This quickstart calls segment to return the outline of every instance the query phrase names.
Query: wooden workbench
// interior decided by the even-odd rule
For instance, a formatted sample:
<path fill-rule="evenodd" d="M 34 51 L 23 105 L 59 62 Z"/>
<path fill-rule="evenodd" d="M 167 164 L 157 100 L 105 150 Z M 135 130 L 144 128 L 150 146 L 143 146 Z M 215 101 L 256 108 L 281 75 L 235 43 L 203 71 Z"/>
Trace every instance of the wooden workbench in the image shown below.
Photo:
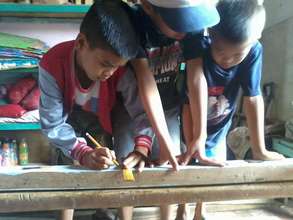
<path fill-rule="evenodd" d="M 0 212 L 40 211 L 45 210 L 81 209 L 132 206 L 143 206 L 178 203 L 184 203 L 200 201 L 216 201 L 261 198 L 280 198 L 293 197 L 293 159 L 287 159 L 283 161 L 261 162 L 231 161 L 224 167 L 194 166 L 182 167 L 179 172 L 172 172 L 169 167 L 149 168 L 144 170 L 141 174 L 135 173 L 136 182 L 125 182 L 122 178 L 122 172 L 116 168 L 100 171 L 82 169 L 78 167 L 62 166 L 45 166 L 40 168 L 24 170 L 20 167 L 0 168 Z"/>

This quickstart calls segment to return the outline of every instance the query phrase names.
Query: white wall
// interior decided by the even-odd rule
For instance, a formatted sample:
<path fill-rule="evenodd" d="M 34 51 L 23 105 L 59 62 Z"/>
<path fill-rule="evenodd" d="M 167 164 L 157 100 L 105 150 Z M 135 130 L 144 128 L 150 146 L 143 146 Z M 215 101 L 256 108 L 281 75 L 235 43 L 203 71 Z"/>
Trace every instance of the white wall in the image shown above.
<path fill-rule="evenodd" d="M 72 40 L 77 36 L 79 29 L 80 22 L 78 20 L 70 21 L 70 20 L 66 22 L 63 20 L 58 21 L 53 19 L 54 20 L 34 19 L 33 20 L 27 19 L 2 19 L 0 22 L 0 32 L 4 32 L 18 35 L 36 38 L 41 40 L 47 43 L 50 47 L 55 45 L 63 41 Z"/>
<path fill-rule="evenodd" d="M 274 81 L 277 85 L 276 96 L 273 108 L 273 117 L 283 120 L 288 120 L 289 118 L 293 118 L 293 40 L 293 1 L 281 0 L 266 0 L 267 6 L 267 12 L 268 22 L 271 22 L 263 33 L 262 41 L 264 48 L 264 59 L 263 82 Z"/>
<path fill-rule="evenodd" d="M 292 11 L 293 5 L 293 1 L 291 0 L 264 0 L 264 4 L 266 8 L 267 14 L 267 20 L 266 25 L 268 28 L 273 26 L 293 16 Z"/>

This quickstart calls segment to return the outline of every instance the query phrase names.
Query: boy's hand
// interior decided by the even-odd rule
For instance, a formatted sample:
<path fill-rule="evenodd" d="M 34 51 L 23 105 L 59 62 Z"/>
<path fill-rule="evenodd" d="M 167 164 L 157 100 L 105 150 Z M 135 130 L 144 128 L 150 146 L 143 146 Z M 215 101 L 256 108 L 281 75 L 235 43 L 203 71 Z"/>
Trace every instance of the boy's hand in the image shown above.
<path fill-rule="evenodd" d="M 110 167 L 108 166 L 114 165 L 113 160 L 116 160 L 116 157 L 114 151 L 109 150 L 108 148 L 102 147 L 103 148 L 94 149 L 91 151 L 85 153 L 81 160 L 81 164 L 86 167 L 92 169 L 105 169 Z"/>
<path fill-rule="evenodd" d="M 217 166 L 222 167 L 226 164 L 225 163 L 217 160 L 208 158 L 205 154 L 200 154 L 199 151 L 196 151 L 195 153 L 187 151 L 179 156 L 177 158 L 179 164 L 184 166 L 188 164 L 192 158 L 194 158 L 198 159 L 199 163 L 203 165 L 212 166 Z"/>
<path fill-rule="evenodd" d="M 178 171 L 179 170 L 179 166 L 176 157 L 173 155 L 174 154 L 167 149 L 172 149 L 172 144 L 174 143 L 169 143 L 169 144 L 165 142 L 163 138 L 159 138 L 158 136 L 158 139 L 160 150 L 159 160 L 156 163 L 159 165 L 161 165 L 168 162 L 172 165 L 174 171 Z M 168 147 L 169 146 L 171 147 Z"/>
<path fill-rule="evenodd" d="M 265 150 L 264 152 L 255 153 L 254 151 L 253 155 L 253 159 L 260 160 L 264 160 L 266 161 L 271 160 L 281 160 L 286 158 L 283 155 L 276 152 L 272 151 Z"/>
<path fill-rule="evenodd" d="M 193 142 L 188 148 L 186 152 L 181 155 L 177 158 L 180 165 L 184 165 L 184 166 L 188 164 L 192 158 L 198 159 L 198 162 L 203 165 L 215 166 L 219 166 L 221 167 L 225 165 L 224 162 L 219 161 L 214 159 L 208 158 L 205 153 L 205 139 L 199 140 L 197 139 L 193 141 Z"/>
<path fill-rule="evenodd" d="M 148 156 L 148 152 L 146 148 L 142 147 L 136 147 L 134 151 L 130 153 L 127 157 L 123 162 L 123 166 L 128 168 L 129 169 L 134 168 L 132 167 L 137 167 L 138 171 L 141 172 L 142 172 L 147 162 L 149 161 Z"/>

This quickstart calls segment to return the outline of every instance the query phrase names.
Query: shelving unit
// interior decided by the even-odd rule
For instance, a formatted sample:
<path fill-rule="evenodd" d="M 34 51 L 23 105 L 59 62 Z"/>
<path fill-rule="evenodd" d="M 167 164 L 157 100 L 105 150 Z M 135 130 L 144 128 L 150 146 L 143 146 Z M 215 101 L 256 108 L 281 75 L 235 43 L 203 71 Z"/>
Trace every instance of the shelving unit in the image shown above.
<path fill-rule="evenodd" d="M 46 5 L 28 4 L 6 3 L 0 3 L 0 17 L 4 18 L 6 17 L 14 19 L 24 18 L 40 18 L 40 19 L 44 18 L 71 19 L 78 19 L 83 17 L 88 10 L 90 6 L 88 5 Z M 8 131 L 31 130 L 39 130 L 41 127 L 39 123 L 0 123 L 0 131 Z M 37 77 L 37 68 L 33 69 L 22 69 L 22 76 L 18 75 L 18 71 L 0 71 L 0 81 L 3 82 L 10 83 L 25 75 L 29 75 L 31 74 Z"/>
<path fill-rule="evenodd" d="M 5 3 L 0 3 L 0 17 L 21 17 L 52 18 L 80 18 L 84 16 L 84 15 L 88 10 L 90 6 L 88 5 L 47 5 L 27 4 Z"/>
<path fill-rule="evenodd" d="M 8 84 L 15 81 L 21 77 L 28 76 L 33 75 L 31 76 L 37 77 L 37 68 L 33 68 L 35 69 L 22 69 L 16 70 L 0 71 L 0 80 L 1 82 L 5 82 Z M 0 123 L 0 131 L 22 130 L 39 130 L 40 128 L 40 124 L 38 123 Z M 21 71 L 21 76 L 19 75 L 19 71 Z"/>

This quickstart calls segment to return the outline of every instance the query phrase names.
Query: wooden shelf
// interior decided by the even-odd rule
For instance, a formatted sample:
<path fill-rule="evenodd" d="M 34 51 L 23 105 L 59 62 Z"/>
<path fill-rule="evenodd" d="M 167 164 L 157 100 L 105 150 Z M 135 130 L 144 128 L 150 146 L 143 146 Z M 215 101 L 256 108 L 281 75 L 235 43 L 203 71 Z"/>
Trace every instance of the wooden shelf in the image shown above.
<path fill-rule="evenodd" d="M 31 68 L 29 69 L 18 69 L 14 70 L 0 71 L 0 79 L 1 85 L 4 81 L 5 83 L 6 84 L 10 84 L 21 78 L 26 77 L 32 75 L 37 78 L 37 68 Z M 39 123 L 0 123 L 0 131 L 7 130 L 38 130 L 41 128 Z"/>
<path fill-rule="evenodd" d="M 39 123 L 0 123 L 0 131 L 8 131 L 25 130 L 37 130 L 41 129 L 41 127 Z"/>
<path fill-rule="evenodd" d="M 53 5 L 27 4 L 5 3 L 0 3 L 0 17 L 35 17 L 40 18 L 44 17 L 55 18 L 82 18 L 86 12 L 87 12 L 90 6 L 88 5 Z"/>
<path fill-rule="evenodd" d="M 52 5 L 30 4 L 4 3 L 0 3 L 0 17 L 16 17 L 23 18 L 21 17 L 34 18 L 82 18 L 88 10 L 91 5 Z M 0 81 L 2 82 L 11 83 L 15 81 L 15 79 L 24 77 L 24 76 L 32 74 L 36 76 L 37 74 L 37 68 L 32 69 L 22 69 L 16 70 L 0 71 Z M 29 130 L 37 130 L 41 129 L 40 123 L 0 123 L 0 131 L 6 131 Z"/>

